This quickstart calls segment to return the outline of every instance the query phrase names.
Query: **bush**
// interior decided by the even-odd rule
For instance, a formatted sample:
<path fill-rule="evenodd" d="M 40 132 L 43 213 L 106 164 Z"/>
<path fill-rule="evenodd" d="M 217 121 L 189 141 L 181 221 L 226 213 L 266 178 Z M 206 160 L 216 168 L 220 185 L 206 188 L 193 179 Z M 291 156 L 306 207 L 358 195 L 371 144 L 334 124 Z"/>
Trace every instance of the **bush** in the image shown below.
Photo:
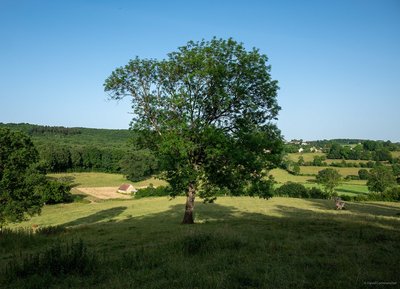
<path fill-rule="evenodd" d="M 359 176 L 355 175 L 347 175 L 345 178 L 345 180 L 359 180 L 360 179 Z"/>
<path fill-rule="evenodd" d="M 341 200 L 344 201 L 352 201 L 354 198 L 350 196 L 346 195 L 344 195 L 340 196 Z"/>
<path fill-rule="evenodd" d="M 311 197 L 307 189 L 301 184 L 292 182 L 288 182 L 283 185 L 277 189 L 275 191 L 275 195 L 278 196 L 282 196 L 298 198 L 307 198 Z"/>
<path fill-rule="evenodd" d="M 369 174 L 368 170 L 364 169 L 360 169 L 358 172 L 359 179 L 362 180 L 367 180 L 369 176 Z"/>
<path fill-rule="evenodd" d="M 317 199 L 328 199 L 329 197 L 329 195 L 325 192 L 318 188 L 314 187 L 312 187 L 309 191 L 310 198 Z"/>
<path fill-rule="evenodd" d="M 154 186 L 150 184 L 147 188 L 143 188 L 138 190 L 135 194 L 134 192 L 134 197 L 137 199 L 148 197 L 152 197 L 169 196 L 171 192 L 171 188 L 169 187 L 164 186 L 154 187 Z"/>
<path fill-rule="evenodd" d="M 54 204 L 66 202 L 72 202 L 73 200 L 72 194 L 70 192 L 71 187 L 69 184 L 61 182 L 50 180 L 44 187 L 42 193 L 42 199 L 44 203 L 49 204 Z"/>
<path fill-rule="evenodd" d="M 382 199 L 385 201 L 400 201 L 400 187 L 395 187 L 385 190 L 382 194 Z"/>

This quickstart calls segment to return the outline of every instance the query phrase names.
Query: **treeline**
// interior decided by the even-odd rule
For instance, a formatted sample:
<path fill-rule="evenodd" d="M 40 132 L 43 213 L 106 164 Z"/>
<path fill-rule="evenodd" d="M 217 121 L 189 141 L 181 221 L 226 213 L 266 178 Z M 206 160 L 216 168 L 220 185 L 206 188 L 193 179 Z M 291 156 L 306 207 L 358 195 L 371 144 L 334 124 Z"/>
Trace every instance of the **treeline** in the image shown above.
<path fill-rule="evenodd" d="M 128 149 L 128 139 L 132 136 L 132 132 L 127 129 L 104 129 L 82 128 L 69 128 L 57 126 L 56 127 L 35 125 L 23 123 L 17 124 L 10 123 L 6 124 L 0 123 L 0 128 L 3 127 L 15 131 L 20 131 L 29 135 L 36 147 L 43 146 L 50 146 L 87 147 L 93 146 L 100 148 L 105 148 Z"/>
<path fill-rule="evenodd" d="M 42 146 L 38 148 L 40 158 L 47 171 L 55 173 L 58 172 L 81 171 L 93 171 L 113 173 L 121 173 L 121 164 L 126 152 L 122 149 L 101 148 L 93 146 L 81 147 L 53 146 Z"/>
<path fill-rule="evenodd" d="M 296 153 L 302 151 L 303 153 L 314 152 L 321 152 L 326 153 L 328 158 L 333 159 L 369 160 L 388 160 L 388 152 L 395 151 L 400 151 L 400 143 L 394 143 L 388 140 L 386 141 L 381 141 L 353 139 L 338 139 L 328 140 L 306 141 L 293 139 L 285 144 L 285 151 L 288 153 Z"/>
<path fill-rule="evenodd" d="M 150 151 L 145 149 L 135 151 L 129 141 L 133 136 L 131 131 L 127 130 L 76 128 L 55 127 L 26 124 L 4 124 L 0 123 L 0 128 L 4 127 L 13 131 L 21 131 L 30 136 L 35 146 L 39 153 L 41 165 L 48 173 L 71 172 L 82 172 L 91 171 L 113 173 L 123 173 L 130 181 L 138 181 L 158 172 L 158 160 Z"/>
<path fill-rule="evenodd" d="M 83 133 L 80 129 L 76 128 L 70 128 L 59 126 L 43 126 L 37 125 L 39 126 L 33 126 L 29 128 L 28 134 L 31 135 L 45 134 L 62 135 L 75 135 Z"/>
<path fill-rule="evenodd" d="M 327 158 L 332 159 L 359 160 L 387 161 L 391 162 L 393 158 L 391 152 L 397 150 L 398 146 L 390 142 L 374 141 L 366 141 L 362 143 L 352 147 L 348 146 L 343 146 L 337 143 L 333 143 L 330 148 L 327 154 Z"/>

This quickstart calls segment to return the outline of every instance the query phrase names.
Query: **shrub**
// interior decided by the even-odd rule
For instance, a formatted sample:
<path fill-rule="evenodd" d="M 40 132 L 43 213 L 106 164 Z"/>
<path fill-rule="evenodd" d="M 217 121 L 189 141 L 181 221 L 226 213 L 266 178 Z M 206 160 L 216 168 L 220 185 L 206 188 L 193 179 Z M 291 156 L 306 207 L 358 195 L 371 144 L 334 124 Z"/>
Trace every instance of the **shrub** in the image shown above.
<path fill-rule="evenodd" d="M 138 190 L 134 195 L 135 198 L 138 199 L 146 197 L 152 197 L 169 196 L 171 192 L 171 188 L 169 187 L 163 186 L 155 187 L 152 185 L 149 186 Z"/>
<path fill-rule="evenodd" d="M 329 197 L 329 195 L 327 193 L 316 187 L 312 187 L 309 191 L 310 198 L 319 199 L 328 199 Z"/>
<path fill-rule="evenodd" d="M 359 180 L 360 179 L 359 176 L 355 175 L 347 175 L 345 178 L 345 180 Z"/>
<path fill-rule="evenodd" d="M 275 191 L 275 195 L 279 196 L 283 196 L 299 198 L 307 198 L 311 197 L 307 189 L 301 184 L 292 182 L 288 182 L 283 185 L 277 189 Z"/>
<path fill-rule="evenodd" d="M 367 180 L 369 176 L 369 174 L 368 170 L 364 169 L 360 169 L 358 172 L 359 179 L 362 180 Z"/>
<path fill-rule="evenodd" d="M 341 200 L 344 201 L 352 201 L 354 198 L 350 196 L 346 195 L 344 195 L 340 196 Z"/>
<path fill-rule="evenodd" d="M 44 203 L 49 204 L 54 204 L 66 202 L 72 202 L 73 200 L 72 194 L 70 192 L 71 187 L 69 184 L 52 180 L 50 180 L 44 187 L 42 191 L 42 199 Z"/>
<path fill-rule="evenodd" d="M 400 201 L 400 187 L 394 187 L 392 188 L 386 189 L 382 194 L 382 199 L 385 201 Z"/>

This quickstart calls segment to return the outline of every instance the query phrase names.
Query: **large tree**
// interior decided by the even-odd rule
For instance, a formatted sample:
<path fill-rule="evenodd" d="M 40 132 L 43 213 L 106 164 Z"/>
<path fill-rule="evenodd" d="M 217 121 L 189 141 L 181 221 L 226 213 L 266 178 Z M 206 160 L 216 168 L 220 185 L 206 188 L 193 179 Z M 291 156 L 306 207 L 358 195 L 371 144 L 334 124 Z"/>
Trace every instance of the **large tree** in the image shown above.
<path fill-rule="evenodd" d="M 331 168 L 327 168 L 319 171 L 316 177 L 316 181 L 324 187 L 326 193 L 327 193 L 331 196 L 335 193 L 335 188 L 339 185 L 341 180 L 341 176 L 337 170 Z"/>
<path fill-rule="evenodd" d="M 37 169 L 38 154 L 34 146 L 29 137 L 22 133 L 18 132 L 13 132 L 8 129 L 0 128 L 0 228 L 4 223 L 19 221 L 23 220 L 27 214 L 32 215 L 39 212 L 43 203 L 41 191 L 46 183 L 45 175 Z"/>
<path fill-rule="evenodd" d="M 396 185 L 396 179 L 391 168 L 387 166 L 382 165 L 378 165 L 371 169 L 368 176 L 367 184 L 369 191 L 382 193 L 383 192 L 388 188 L 392 187 Z"/>
<path fill-rule="evenodd" d="M 255 195 L 271 197 L 272 181 L 266 178 L 266 171 L 280 163 L 283 145 L 281 134 L 274 122 L 280 109 L 276 101 L 278 87 L 277 82 L 271 78 L 267 58 L 256 49 L 246 50 L 242 44 L 230 39 L 226 40 L 213 38 L 209 41 L 191 42 L 168 55 L 166 60 L 143 59 L 135 58 L 125 66 L 116 69 L 106 80 L 104 86 L 111 99 L 119 100 L 127 96 L 131 97 L 134 116 L 132 127 L 136 134 L 136 149 L 152 149 L 159 160 L 164 178 L 172 187 L 175 194 L 186 193 L 187 198 L 183 223 L 194 223 L 193 211 L 196 192 L 207 201 L 213 201 L 215 192 L 222 190 L 226 193 Z"/>

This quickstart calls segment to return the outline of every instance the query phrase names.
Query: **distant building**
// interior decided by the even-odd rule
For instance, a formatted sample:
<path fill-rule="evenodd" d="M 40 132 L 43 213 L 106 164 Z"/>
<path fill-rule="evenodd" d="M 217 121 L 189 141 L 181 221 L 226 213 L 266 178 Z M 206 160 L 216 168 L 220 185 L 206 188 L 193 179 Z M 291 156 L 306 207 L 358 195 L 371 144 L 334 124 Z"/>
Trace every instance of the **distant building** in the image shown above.
<path fill-rule="evenodd" d="M 314 152 L 317 153 L 318 151 L 318 153 L 323 151 L 319 148 L 317 148 L 314 146 L 310 148 L 310 152 Z"/>
<path fill-rule="evenodd" d="M 302 148 L 299 148 L 298 152 L 301 153 L 305 150 L 301 147 Z"/>
<path fill-rule="evenodd" d="M 118 188 L 118 192 L 121 193 L 128 194 L 135 193 L 137 191 L 132 185 L 128 184 L 123 184 Z"/>

